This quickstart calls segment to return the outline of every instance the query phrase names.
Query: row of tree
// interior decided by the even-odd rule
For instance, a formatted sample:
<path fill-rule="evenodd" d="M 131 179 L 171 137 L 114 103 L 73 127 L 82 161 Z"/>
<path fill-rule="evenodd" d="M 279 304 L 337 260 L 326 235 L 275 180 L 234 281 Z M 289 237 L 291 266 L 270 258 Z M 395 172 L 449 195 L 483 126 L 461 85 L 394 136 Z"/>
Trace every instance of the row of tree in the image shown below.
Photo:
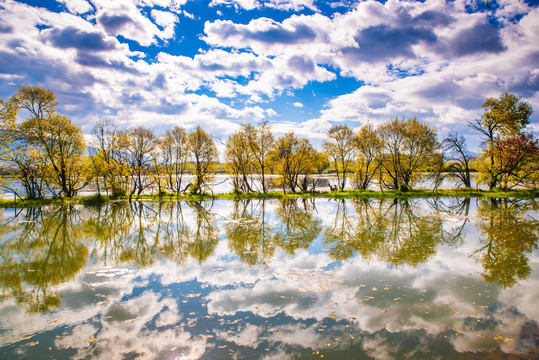
<path fill-rule="evenodd" d="M 267 192 L 271 186 L 280 186 L 284 191 L 315 190 L 316 184 L 311 175 L 327 170 L 335 172 L 337 179 L 336 189 L 343 190 L 350 180 L 354 189 L 367 189 L 375 180 L 381 189 L 410 189 L 420 173 L 429 172 L 439 181 L 447 171 L 457 176 L 462 186 L 471 187 L 470 168 L 475 167 L 480 173 L 478 181 L 488 184 L 489 188 L 501 187 L 507 189 L 521 184 L 537 186 L 539 173 L 539 142 L 533 135 L 524 133 L 532 112 L 531 106 L 511 93 L 504 93 L 498 98 L 490 98 L 483 104 L 484 116 L 468 124 L 482 137 L 481 151 L 476 159 L 467 149 L 464 137 L 454 132 L 438 143 L 435 129 L 415 119 L 395 119 L 377 127 L 367 124 L 355 129 L 340 124 L 329 129 L 320 151 L 314 148 L 308 139 L 297 137 L 291 131 L 276 140 L 267 122 L 243 125 L 225 141 L 225 164 L 236 192 Z M 57 111 L 58 103 L 53 92 L 38 86 L 21 86 L 8 101 L 0 100 L 0 162 L 20 180 L 26 197 L 41 198 L 49 194 L 60 197 L 70 197 L 93 182 L 98 192 L 115 196 L 138 195 L 149 189 L 178 195 L 187 191 L 194 194 L 212 191 L 208 185 L 220 157 L 212 136 L 199 127 L 189 132 L 177 126 L 160 136 L 142 126 L 120 130 L 107 120 L 101 120 L 94 127 L 89 152 L 81 129 Z M 187 184 L 184 175 L 188 173 L 193 175 Z M 268 174 L 279 175 L 268 180 Z M 21 111 L 27 118 L 20 119 Z"/>

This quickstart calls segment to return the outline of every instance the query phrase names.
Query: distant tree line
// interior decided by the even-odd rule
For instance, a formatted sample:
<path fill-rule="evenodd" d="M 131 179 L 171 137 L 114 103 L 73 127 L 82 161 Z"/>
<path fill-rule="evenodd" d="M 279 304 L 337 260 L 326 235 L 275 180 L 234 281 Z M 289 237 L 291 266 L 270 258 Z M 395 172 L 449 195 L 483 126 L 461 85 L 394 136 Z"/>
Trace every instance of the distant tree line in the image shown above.
<path fill-rule="evenodd" d="M 333 125 L 326 134 L 321 150 L 315 149 L 308 139 L 299 137 L 290 132 L 276 139 L 267 123 L 241 125 L 225 142 L 225 165 L 235 192 L 254 192 L 265 193 L 277 185 L 284 191 L 314 191 L 317 186 L 311 175 L 327 171 L 336 173 L 337 181 L 334 190 L 344 190 L 348 181 L 354 189 L 365 190 L 375 181 L 381 189 L 410 190 L 420 173 L 429 172 L 438 183 L 448 172 L 458 177 L 459 186 L 472 187 L 470 171 L 473 167 L 480 172 L 477 181 L 493 188 L 509 189 L 518 185 L 536 187 L 539 179 L 539 140 L 524 130 L 532 113 L 531 105 L 507 91 L 498 98 L 488 98 L 483 105 L 484 114 L 468 124 L 483 139 L 478 156 L 471 156 L 462 134 L 452 133 L 439 142 L 435 130 L 415 118 L 396 118 L 377 127 L 366 124 L 354 130 L 346 125 Z M 0 166 L 20 180 L 23 191 L 18 191 L 6 183 L 0 183 L 3 188 L 13 190 L 19 197 L 42 198 L 49 194 L 55 197 L 71 197 L 92 183 L 98 193 L 115 197 L 139 195 L 148 190 L 179 195 L 183 193 L 198 194 L 212 191 L 209 185 L 220 159 L 217 148 L 210 134 L 200 127 L 189 132 L 178 125 L 161 136 L 142 126 L 121 130 L 108 120 L 100 120 L 94 125 L 88 151 L 83 131 L 68 118 L 57 111 L 58 102 L 53 91 L 37 86 L 22 85 L 10 99 L 0 101 Z M 268 179 L 268 174 L 279 175 Z"/>

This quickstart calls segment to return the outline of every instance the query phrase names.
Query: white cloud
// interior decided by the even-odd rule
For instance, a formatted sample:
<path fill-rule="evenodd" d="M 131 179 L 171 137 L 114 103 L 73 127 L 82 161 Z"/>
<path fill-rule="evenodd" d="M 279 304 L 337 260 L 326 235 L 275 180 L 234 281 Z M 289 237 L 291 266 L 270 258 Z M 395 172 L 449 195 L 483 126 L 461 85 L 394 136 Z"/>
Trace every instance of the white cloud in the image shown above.
<path fill-rule="evenodd" d="M 267 1 L 251 0 L 212 0 L 209 6 L 213 6 L 228 5 L 247 10 L 259 9 L 264 7 L 268 8 L 272 8 L 285 11 L 300 11 L 304 9 L 310 9 L 316 11 L 317 9 L 314 4 L 312 0 L 271 0 Z"/>
<path fill-rule="evenodd" d="M 146 6 L 153 7 L 157 6 L 161 8 L 166 8 L 170 10 L 177 11 L 184 5 L 187 3 L 187 0 L 137 0 L 138 7 L 139 6 Z"/>
<path fill-rule="evenodd" d="M 67 8 L 69 12 L 76 14 L 84 14 L 89 12 L 93 10 L 92 6 L 88 1 L 84 0 L 59 0 L 59 2 L 63 3 L 66 8 Z"/>
<path fill-rule="evenodd" d="M 116 36 L 120 35 L 128 39 L 134 40 L 143 46 L 149 46 L 156 43 L 157 39 L 167 40 L 174 36 L 173 28 L 174 24 L 169 22 L 174 19 L 171 14 L 167 19 L 167 26 L 162 31 L 149 19 L 143 15 L 134 3 L 128 0 L 121 0 L 112 2 L 105 0 L 94 0 L 93 3 L 96 9 L 95 16 L 100 27 L 110 34 Z M 162 13 L 159 20 L 163 20 Z"/>
<path fill-rule="evenodd" d="M 158 25 L 164 28 L 162 35 L 162 38 L 169 39 L 174 37 L 174 28 L 179 22 L 178 16 L 176 14 L 166 11 L 162 11 L 153 9 L 151 12 L 152 17 Z"/>

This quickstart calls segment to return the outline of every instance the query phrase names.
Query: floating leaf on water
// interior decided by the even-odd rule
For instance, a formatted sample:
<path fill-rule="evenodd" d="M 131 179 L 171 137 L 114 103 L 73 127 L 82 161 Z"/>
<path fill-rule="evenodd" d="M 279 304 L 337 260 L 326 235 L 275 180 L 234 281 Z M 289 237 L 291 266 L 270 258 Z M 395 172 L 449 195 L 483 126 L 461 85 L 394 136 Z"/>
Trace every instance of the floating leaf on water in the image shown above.
<path fill-rule="evenodd" d="M 498 341 L 503 341 L 505 343 L 512 341 L 513 340 L 509 337 L 505 337 L 500 335 L 496 336 L 493 338 Z"/>
<path fill-rule="evenodd" d="M 23 346 L 31 347 L 36 345 L 39 344 L 39 341 L 35 341 L 37 342 L 32 342 L 22 345 Z"/>

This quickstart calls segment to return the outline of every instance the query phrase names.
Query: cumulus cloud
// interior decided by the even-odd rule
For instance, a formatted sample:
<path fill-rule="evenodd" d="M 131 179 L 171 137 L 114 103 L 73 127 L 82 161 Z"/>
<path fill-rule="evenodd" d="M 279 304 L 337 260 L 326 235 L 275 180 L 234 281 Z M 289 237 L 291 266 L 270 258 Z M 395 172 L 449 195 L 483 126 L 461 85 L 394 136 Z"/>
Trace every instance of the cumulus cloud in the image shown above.
<path fill-rule="evenodd" d="M 103 32 L 85 32 L 72 26 L 61 29 L 56 28 L 46 32 L 48 38 L 54 46 L 61 48 L 70 48 L 70 47 L 79 49 L 95 51 L 102 51 L 114 49 L 117 43 L 117 42 L 109 38 Z"/>
<path fill-rule="evenodd" d="M 174 36 L 174 26 L 177 21 L 177 17 L 173 14 L 168 15 L 161 11 L 154 10 L 153 15 L 159 25 L 165 27 L 161 31 L 150 19 L 144 16 L 133 2 L 126 0 L 112 2 L 104 0 L 95 0 L 94 5 L 96 9 L 95 14 L 98 24 L 106 31 L 110 34 L 116 36 L 120 35 L 128 39 L 134 40 L 144 47 L 156 43 L 157 39 L 168 40 Z"/>

